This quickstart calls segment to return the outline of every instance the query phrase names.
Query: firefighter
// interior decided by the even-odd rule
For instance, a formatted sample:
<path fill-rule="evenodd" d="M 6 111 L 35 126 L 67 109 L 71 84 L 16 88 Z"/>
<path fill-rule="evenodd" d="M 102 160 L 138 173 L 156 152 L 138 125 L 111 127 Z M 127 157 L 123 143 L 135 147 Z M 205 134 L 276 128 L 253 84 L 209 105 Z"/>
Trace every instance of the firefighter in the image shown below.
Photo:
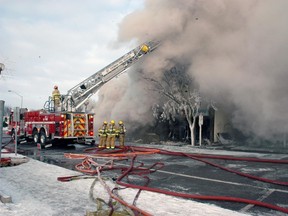
<path fill-rule="evenodd" d="M 103 148 L 107 147 L 105 146 L 106 144 L 107 136 L 108 122 L 106 121 L 104 121 L 102 125 L 99 129 L 98 131 L 98 135 L 100 139 L 99 138 L 99 143 L 98 148 Z"/>
<path fill-rule="evenodd" d="M 111 120 L 107 131 L 107 135 L 106 148 L 109 149 L 111 148 L 112 149 L 116 148 L 115 147 L 116 130 L 115 125 L 115 121 L 113 120 Z"/>
<path fill-rule="evenodd" d="M 58 86 L 56 85 L 55 84 L 54 89 L 52 93 L 52 99 L 54 102 L 54 107 L 57 108 L 60 106 L 61 95 L 59 89 L 58 91 Z"/>
<path fill-rule="evenodd" d="M 124 148 L 124 143 L 125 139 L 126 129 L 124 124 L 123 121 L 120 121 L 118 122 L 119 126 L 117 131 L 117 135 L 119 139 L 119 146 L 120 148 Z"/>

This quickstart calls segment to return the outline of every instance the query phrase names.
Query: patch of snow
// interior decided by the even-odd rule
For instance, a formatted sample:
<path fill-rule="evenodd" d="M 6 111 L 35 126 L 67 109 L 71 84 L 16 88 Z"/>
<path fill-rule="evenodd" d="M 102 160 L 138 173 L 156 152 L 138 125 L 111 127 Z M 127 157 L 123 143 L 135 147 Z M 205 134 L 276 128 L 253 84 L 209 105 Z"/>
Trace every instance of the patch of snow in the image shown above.
<path fill-rule="evenodd" d="M 1 215 L 10 216 L 29 216 L 33 215 L 52 216 L 50 215 L 75 216 L 84 215 L 87 210 L 96 210 L 96 204 L 89 200 L 89 192 L 93 179 L 86 179 L 67 182 L 59 182 L 56 177 L 75 175 L 79 175 L 81 173 L 31 159 L 29 161 L 20 165 L 11 167 L 4 167 L 0 168 L 0 191 L 12 197 L 12 203 L 0 203 L 0 211 Z M 213 205 L 200 203 L 192 200 L 183 199 L 157 193 L 142 191 L 136 203 L 137 207 L 157 216 L 175 216 L 173 215 L 186 216 L 194 215 L 201 216 L 232 216 L 242 216 L 247 214 L 236 212 Z M 119 190 L 119 195 L 128 203 L 132 203 L 138 190 L 128 188 L 123 190 Z M 95 186 L 96 190 L 94 192 L 96 196 L 108 201 L 109 197 L 101 184 L 98 181 Z M 15 157 L 15 154 L 2 154 L 2 157 Z M 112 188 L 114 184 L 111 180 L 107 180 L 107 184 Z M 17 154 L 17 158 L 25 158 L 22 156 Z"/>

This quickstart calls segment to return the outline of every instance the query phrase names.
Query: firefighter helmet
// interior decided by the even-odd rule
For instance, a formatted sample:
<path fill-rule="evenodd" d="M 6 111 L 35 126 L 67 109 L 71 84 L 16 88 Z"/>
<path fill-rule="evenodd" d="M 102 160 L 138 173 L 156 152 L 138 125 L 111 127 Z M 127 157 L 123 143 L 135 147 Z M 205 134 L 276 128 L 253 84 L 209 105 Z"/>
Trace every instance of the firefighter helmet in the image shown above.
<path fill-rule="evenodd" d="M 109 123 L 106 121 L 104 121 L 103 124 L 106 125 Z"/>
<path fill-rule="evenodd" d="M 119 121 L 119 125 L 123 125 L 123 121 Z"/>
<path fill-rule="evenodd" d="M 110 123 L 113 125 L 115 124 L 115 121 L 113 120 L 112 119 Z"/>

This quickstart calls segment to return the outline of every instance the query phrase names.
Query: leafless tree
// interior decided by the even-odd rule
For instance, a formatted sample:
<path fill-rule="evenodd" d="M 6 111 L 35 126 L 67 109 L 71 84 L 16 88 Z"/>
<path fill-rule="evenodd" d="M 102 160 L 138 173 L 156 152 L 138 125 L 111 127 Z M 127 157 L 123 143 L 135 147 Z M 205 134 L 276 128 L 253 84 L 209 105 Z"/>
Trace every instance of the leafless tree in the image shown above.
<path fill-rule="evenodd" d="M 165 96 L 166 100 L 161 108 L 161 115 L 154 115 L 154 117 L 158 116 L 164 120 L 175 120 L 175 117 L 180 114 L 184 114 L 189 126 L 191 137 L 191 145 L 195 147 L 195 128 L 196 118 L 200 115 L 199 111 L 201 104 L 201 98 L 199 93 L 193 86 L 192 80 L 185 72 L 185 71 L 175 67 L 172 68 L 172 69 L 164 73 L 162 80 L 157 80 L 153 78 L 144 78 L 153 84 L 152 85 L 153 90 L 158 92 L 160 95 Z M 156 105 L 153 110 L 159 112 Z"/>

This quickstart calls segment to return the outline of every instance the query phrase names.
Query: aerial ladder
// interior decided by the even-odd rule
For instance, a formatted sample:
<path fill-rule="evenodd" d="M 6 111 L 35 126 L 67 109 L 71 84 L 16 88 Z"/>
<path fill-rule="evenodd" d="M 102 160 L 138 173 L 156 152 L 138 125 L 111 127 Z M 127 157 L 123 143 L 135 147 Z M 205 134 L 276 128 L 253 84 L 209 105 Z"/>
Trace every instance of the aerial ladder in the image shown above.
<path fill-rule="evenodd" d="M 152 52 L 158 47 L 159 43 L 158 41 L 149 41 L 135 48 L 110 64 L 92 75 L 69 90 L 66 95 L 62 95 L 61 111 L 68 111 L 72 112 L 77 110 L 92 96 L 106 83 L 119 75 L 124 72 L 130 67 L 134 64 L 140 59 L 147 54 Z M 50 100 L 44 104 L 44 109 L 49 111 L 53 111 L 54 106 L 53 105 L 53 100 L 51 97 Z"/>

